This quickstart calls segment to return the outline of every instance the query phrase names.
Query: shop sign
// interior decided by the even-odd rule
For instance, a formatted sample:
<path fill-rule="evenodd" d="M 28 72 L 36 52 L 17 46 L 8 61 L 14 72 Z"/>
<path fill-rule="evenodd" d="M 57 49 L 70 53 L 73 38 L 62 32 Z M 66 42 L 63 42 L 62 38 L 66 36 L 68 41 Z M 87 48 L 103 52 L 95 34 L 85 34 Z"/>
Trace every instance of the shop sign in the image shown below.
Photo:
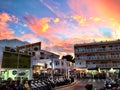
<path fill-rule="evenodd" d="M 17 71 L 15 70 L 11 72 L 13 73 L 11 74 L 16 75 L 17 73 Z"/>
<path fill-rule="evenodd" d="M 18 75 L 22 76 L 26 74 L 25 72 L 18 73 L 20 74 Z"/>

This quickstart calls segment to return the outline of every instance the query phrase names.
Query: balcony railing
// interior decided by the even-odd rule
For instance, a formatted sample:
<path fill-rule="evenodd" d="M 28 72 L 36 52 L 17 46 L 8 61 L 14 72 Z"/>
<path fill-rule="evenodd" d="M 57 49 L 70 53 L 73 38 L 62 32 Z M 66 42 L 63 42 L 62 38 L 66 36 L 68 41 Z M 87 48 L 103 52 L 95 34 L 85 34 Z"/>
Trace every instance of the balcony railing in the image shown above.
<path fill-rule="evenodd" d="M 112 68 L 110 67 L 116 68 L 120 68 L 120 63 L 108 63 L 106 64 L 88 64 L 86 65 L 88 69 L 89 68 L 93 68 L 97 67 L 102 68 Z"/>
<path fill-rule="evenodd" d="M 119 68 L 120 67 L 120 63 L 108 63 L 106 64 L 97 64 L 97 67 L 102 67 L 100 68 L 107 67 L 105 68 L 115 67 Z"/>
<path fill-rule="evenodd" d="M 118 50 L 116 51 L 120 50 L 120 47 L 111 47 L 113 48 L 108 47 L 106 48 L 99 48 L 87 49 L 80 50 L 78 49 L 75 50 L 75 53 L 80 53 L 84 52 L 82 53 L 89 52 L 98 52 L 108 51 L 112 51 L 116 50 L 114 51 Z"/>
<path fill-rule="evenodd" d="M 91 56 L 78 57 L 74 58 L 77 60 L 95 60 L 108 59 L 119 59 L 120 57 L 120 55 L 107 55 L 103 56 L 93 56 L 89 57 Z"/>

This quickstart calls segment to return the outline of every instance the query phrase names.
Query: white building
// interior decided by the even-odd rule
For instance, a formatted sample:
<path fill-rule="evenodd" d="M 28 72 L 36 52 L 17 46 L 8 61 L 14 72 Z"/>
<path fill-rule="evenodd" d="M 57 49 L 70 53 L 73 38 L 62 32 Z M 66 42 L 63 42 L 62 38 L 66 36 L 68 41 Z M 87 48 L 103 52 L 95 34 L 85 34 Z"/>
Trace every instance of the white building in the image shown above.
<path fill-rule="evenodd" d="M 69 77 L 70 75 L 70 71 L 73 71 L 74 67 L 74 64 L 71 62 L 65 60 L 67 59 L 44 59 L 40 60 L 32 60 L 32 66 L 36 66 L 36 68 L 34 68 L 33 73 L 38 73 L 39 74 L 43 73 L 47 73 L 52 75 L 52 69 L 53 71 L 54 76 L 55 75 L 59 75 Z"/>

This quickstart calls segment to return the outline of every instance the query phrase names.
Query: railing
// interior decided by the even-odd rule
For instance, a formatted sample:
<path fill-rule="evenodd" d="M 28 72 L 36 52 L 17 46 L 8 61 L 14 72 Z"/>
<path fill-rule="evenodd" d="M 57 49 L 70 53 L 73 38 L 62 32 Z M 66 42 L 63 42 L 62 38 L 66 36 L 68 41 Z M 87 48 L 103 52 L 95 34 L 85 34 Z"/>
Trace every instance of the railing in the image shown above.
<path fill-rule="evenodd" d="M 87 68 L 96 68 L 97 65 L 95 64 L 87 64 L 87 66 L 86 64 Z"/>
<path fill-rule="evenodd" d="M 100 68 L 105 67 L 107 67 L 105 68 L 110 67 L 120 67 L 120 63 L 108 63 L 106 64 L 96 64 L 97 67 L 102 67 Z"/>
<path fill-rule="evenodd" d="M 120 50 L 120 47 L 115 47 L 109 48 L 110 47 L 106 48 L 97 48 L 89 49 L 77 50 L 76 48 L 75 53 L 81 53 L 84 52 L 82 53 L 89 52 L 96 52 L 109 51 Z"/>
<path fill-rule="evenodd" d="M 104 56 L 90 56 L 92 57 L 87 56 L 80 58 L 79 57 L 75 59 L 80 60 L 78 59 L 83 60 L 95 60 L 108 59 L 119 59 L 120 57 L 120 55 L 108 55 Z"/>
<path fill-rule="evenodd" d="M 115 68 L 113 67 L 118 68 L 120 67 L 120 63 L 108 63 L 106 64 L 88 64 L 86 65 L 88 69 L 89 68 L 93 68 L 97 67 L 102 68 L 111 68 L 111 67 Z"/>

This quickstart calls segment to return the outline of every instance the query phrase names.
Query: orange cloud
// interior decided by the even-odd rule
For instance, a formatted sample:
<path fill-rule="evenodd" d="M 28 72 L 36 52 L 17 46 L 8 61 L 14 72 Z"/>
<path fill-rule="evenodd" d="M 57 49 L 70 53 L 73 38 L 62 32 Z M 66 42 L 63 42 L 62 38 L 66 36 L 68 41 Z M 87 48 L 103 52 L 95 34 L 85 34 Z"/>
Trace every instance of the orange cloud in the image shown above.
<path fill-rule="evenodd" d="M 29 15 L 30 16 L 24 17 L 24 19 L 29 26 L 33 31 L 39 35 L 45 35 L 43 34 L 47 33 L 47 31 L 49 27 L 49 23 L 51 19 L 49 18 L 45 18 L 39 19 Z"/>
<path fill-rule="evenodd" d="M 79 15 L 73 15 L 72 18 L 77 21 L 80 25 L 85 26 L 87 24 L 86 20 L 87 19 Z"/>
<path fill-rule="evenodd" d="M 101 21 L 101 18 L 97 17 L 91 17 L 88 19 L 95 21 Z M 103 21 L 103 20 L 102 19 L 102 21 Z"/>
<path fill-rule="evenodd" d="M 56 23 L 60 21 L 60 19 L 59 18 L 55 18 L 54 21 Z"/>
<path fill-rule="evenodd" d="M 9 27 L 8 21 L 15 22 L 13 21 L 17 19 L 14 19 L 17 17 L 13 16 L 8 15 L 10 14 L 5 13 L 1 13 L 0 16 L 0 39 L 10 39 L 14 37 L 14 35 L 13 37 L 14 31 L 11 29 Z"/>

